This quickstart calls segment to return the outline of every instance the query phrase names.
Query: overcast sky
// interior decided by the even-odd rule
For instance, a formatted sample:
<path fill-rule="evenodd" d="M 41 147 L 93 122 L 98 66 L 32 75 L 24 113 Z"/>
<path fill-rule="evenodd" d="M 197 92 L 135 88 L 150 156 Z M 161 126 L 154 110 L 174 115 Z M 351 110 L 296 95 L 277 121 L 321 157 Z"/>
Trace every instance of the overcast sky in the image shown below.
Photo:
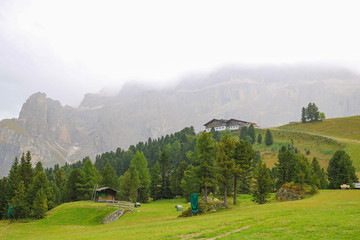
<path fill-rule="evenodd" d="M 96 93 L 104 87 L 114 89 L 120 88 L 124 81 L 139 80 L 161 86 L 173 83 L 189 73 L 208 72 L 228 64 L 297 63 L 334 62 L 348 65 L 359 70 L 360 62 L 359 1 L 287 1 L 255 1 L 208 1 L 185 0 L 177 1 L 148 1 L 100 1 L 52 0 L 36 1 L 0 0 L 0 119 L 4 118 L 17 117 L 23 102 L 34 92 L 46 92 L 49 97 L 60 100 L 62 104 L 77 106 L 86 92 Z"/>

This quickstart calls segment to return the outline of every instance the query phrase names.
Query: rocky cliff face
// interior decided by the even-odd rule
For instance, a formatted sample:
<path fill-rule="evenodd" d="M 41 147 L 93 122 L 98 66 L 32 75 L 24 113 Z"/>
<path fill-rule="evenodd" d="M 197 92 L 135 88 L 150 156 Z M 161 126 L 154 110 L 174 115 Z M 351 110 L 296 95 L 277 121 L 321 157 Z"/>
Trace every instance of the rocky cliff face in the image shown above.
<path fill-rule="evenodd" d="M 37 93 L 31 96 L 23 106 L 18 119 L 0 121 L 0 175 L 7 174 L 15 156 L 20 156 L 21 152 L 32 151 L 34 161 L 43 161 L 45 166 L 51 166 L 55 163 L 73 162 L 89 155 L 93 160 L 95 155 L 107 151 L 114 150 L 118 147 L 126 148 L 133 144 L 180 130 L 187 126 L 193 125 L 197 131 L 203 130 L 203 124 L 214 118 L 234 118 L 254 122 L 263 127 L 274 126 L 300 120 L 301 108 L 311 102 L 315 102 L 321 111 L 329 117 L 340 117 L 360 114 L 360 77 L 350 71 L 342 69 L 306 67 L 286 68 L 243 68 L 225 69 L 206 76 L 189 77 L 183 80 L 175 89 L 161 90 L 152 90 L 148 87 L 128 84 L 115 96 L 105 96 L 98 94 L 87 94 L 78 108 L 63 106 L 57 101 L 47 98 L 44 93 Z"/>

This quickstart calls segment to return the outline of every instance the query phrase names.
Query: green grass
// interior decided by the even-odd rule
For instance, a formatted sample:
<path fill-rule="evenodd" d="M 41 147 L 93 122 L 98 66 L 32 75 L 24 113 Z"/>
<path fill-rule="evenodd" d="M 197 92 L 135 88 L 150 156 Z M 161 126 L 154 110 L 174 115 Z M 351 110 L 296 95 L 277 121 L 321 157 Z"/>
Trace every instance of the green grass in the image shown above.
<path fill-rule="evenodd" d="M 108 224 L 101 224 L 99 220 L 114 210 L 101 203 L 81 202 L 64 204 L 50 211 L 45 219 L 24 223 L 9 223 L 9 221 L 0 221 L 0 239 L 146 239 L 209 239 L 213 238 L 230 239 L 358 239 L 360 232 L 358 225 L 360 221 L 360 191 L 352 190 L 324 190 L 315 196 L 304 200 L 291 202 L 278 202 L 274 201 L 263 205 L 256 205 L 251 201 L 251 197 L 247 195 L 240 195 L 240 203 L 236 206 L 230 205 L 229 209 L 215 213 L 187 218 L 178 218 L 179 212 L 173 207 L 177 204 L 182 204 L 186 209 L 189 205 L 181 199 L 163 200 L 144 204 L 133 213 L 127 213 L 116 222 Z"/>

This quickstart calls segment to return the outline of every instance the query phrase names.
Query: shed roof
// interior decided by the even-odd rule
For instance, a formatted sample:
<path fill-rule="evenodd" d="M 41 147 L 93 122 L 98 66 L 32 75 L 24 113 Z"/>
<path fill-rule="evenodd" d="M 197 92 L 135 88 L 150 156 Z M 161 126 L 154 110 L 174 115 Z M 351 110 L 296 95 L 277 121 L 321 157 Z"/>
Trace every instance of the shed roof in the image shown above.
<path fill-rule="evenodd" d="M 117 192 L 119 191 L 109 187 L 103 187 L 101 188 L 96 189 L 96 193 L 97 192 L 109 189 Z"/>

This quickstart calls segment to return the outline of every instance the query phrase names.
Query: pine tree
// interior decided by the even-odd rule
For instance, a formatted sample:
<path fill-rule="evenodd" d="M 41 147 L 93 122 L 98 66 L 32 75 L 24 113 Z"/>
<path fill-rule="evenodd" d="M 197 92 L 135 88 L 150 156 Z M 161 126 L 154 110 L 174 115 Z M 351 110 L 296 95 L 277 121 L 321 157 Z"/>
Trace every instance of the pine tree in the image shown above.
<path fill-rule="evenodd" d="M 328 184 L 327 182 L 326 175 L 324 171 L 325 170 L 321 168 L 319 163 L 316 157 L 314 157 L 311 163 L 312 170 L 314 178 L 314 184 L 320 189 L 326 189 Z"/>
<path fill-rule="evenodd" d="M 179 166 L 173 173 L 171 176 L 170 183 L 171 190 L 174 195 L 177 196 L 183 196 L 183 192 L 180 186 L 180 184 L 188 165 L 185 161 L 182 161 Z"/>
<path fill-rule="evenodd" d="M 102 179 L 101 184 L 102 186 L 106 187 L 110 187 L 114 189 L 118 189 L 119 188 L 118 181 L 118 177 L 113 167 L 108 163 L 106 165 L 101 172 Z"/>
<path fill-rule="evenodd" d="M 254 124 L 250 124 L 250 125 L 247 131 L 247 135 L 251 138 L 251 144 L 254 144 L 256 140 L 255 129 L 253 125 Z"/>
<path fill-rule="evenodd" d="M 122 181 L 122 183 L 120 187 L 120 194 L 122 199 L 126 201 L 132 202 L 136 202 L 138 194 L 138 189 L 140 185 L 139 173 L 133 165 L 131 165 L 129 169 L 125 172 L 124 177 Z"/>
<path fill-rule="evenodd" d="M 65 190 L 66 184 L 67 178 L 66 180 L 65 170 L 62 168 L 61 168 L 55 172 L 55 183 L 57 187 L 59 190 L 60 195 L 59 196 L 59 204 L 64 202 L 65 200 Z"/>
<path fill-rule="evenodd" d="M 33 178 L 33 171 L 31 161 L 31 155 L 29 151 L 28 151 L 25 157 L 24 152 L 20 160 L 20 167 L 19 165 L 20 171 L 20 178 L 24 183 L 25 189 L 27 190 L 29 186 L 32 182 Z"/>
<path fill-rule="evenodd" d="M 242 180 L 242 188 L 243 190 L 248 189 L 250 189 L 250 173 L 252 166 L 252 162 L 255 157 L 255 153 L 251 146 L 247 141 L 241 140 L 238 142 L 236 142 L 234 151 L 232 156 L 235 162 L 236 166 L 234 170 L 234 205 L 236 205 L 237 190 L 238 188 L 237 183 L 238 179 Z"/>
<path fill-rule="evenodd" d="M 276 174 L 278 179 L 276 185 L 278 189 L 282 184 L 287 183 L 294 181 L 295 181 L 295 168 L 297 160 L 295 154 L 284 146 L 283 146 L 279 152 L 278 157 L 278 163 L 275 163 L 277 174 Z"/>
<path fill-rule="evenodd" d="M 150 192 L 150 196 L 154 199 L 152 200 L 157 200 L 161 198 L 161 185 L 162 183 L 160 173 L 160 166 L 158 160 L 151 171 Z"/>
<path fill-rule="evenodd" d="M 85 183 L 84 187 L 86 188 L 85 191 L 84 199 L 90 199 L 91 197 L 92 192 L 94 188 L 94 187 L 97 183 L 98 176 L 99 174 L 97 170 L 89 157 L 87 157 L 83 160 L 85 160 L 84 164 L 82 168 L 82 169 L 85 174 Z"/>
<path fill-rule="evenodd" d="M 197 139 L 195 148 L 196 156 L 196 160 L 195 164 L 197 165 L 196 169 L 199 180 L 200 178 L 202 188 L 204 189 L 204 198 L 205 202 L 208 202 L 207 195 L 208 197 L 208 189 L 213 186 L 214 172 L 214 165 L 216 153 L 216 144 L 210 133 L 203 132 Z"/>
<path fill-rule="evenodd" d="M 161 181 L 162 179 L 161 190 L 161 198 L 163 198 L 168 199 L 172 197 L 172 195 L 170 187 L 170 164 L 169 157 L 166 151 L 163 151 L 160 157 L 159 163 L 160 165 Z"/>
<path fill-rule="evenodd" d="M 201 186 L 200 180 L 198 177 L 195 167 L 194 167 L 191 165 L 189 165 L 187 169 L 184 173 L 184 176 L 181 182 L 180 186 L 183 192 L 183 194 L 187 202 L 190 201 L 190 194 L 193 193 L 199 193 Z"/>
<path fill-rule="evenodd" d="M 84 194 L 86 193 L 85 182 L 85 173 L 80 169 L 75 169 L 71 171 L 71 172 L 66 185 L 66 200 L 69 201 L 76 201 L 83 200 L 84 198 Z"/>
<path fill-rule="evenodd" d="M 149 187 L 150 183 L 150 178 L 149 174 L 148 163 L 142 151 L 141 153 L 137 151 L 134 157 L 131 161 L 131 165 L 133 165 L 138 172 L 139 173 L 140 185 L 138 189 L 138 192 L 137 201 L 144 203 L 148 201 L 150 195 L 150 191 Z"/>
<path fill-rule="evenodd" d="M 259 132 L 257 139 L 258 144 L 261 144 L 262 142 L 262 136 Z"/>
<path fill-rule="evenodd" d="M 14 196 L 12 199 L 10 203 L 10 205 L 14 207 L 15 211 L 14 217 L 17 219 L 19 219 L 27 217 L 29 214 L 29 206 L 27 201 L 26 200 L 25 186 L 23 181 L 21 180 L 18 185 L 17 190 L 16 188 Z"/>
<path fill-rule="evenodd" d="M 267 129 L 265 137 L 265 142 L 266 146 L 269 146 L 273 144 L 273 138 L 271 133 L 269 129 Z"/>
<path fill-rule="evenodd" d="M 306 123 L 306 112 L 305 107 L 302 108 L 301 121 L 302 123 Z"/>
<path fill-rule="evenodd" d="M 240 130 L 240 140 L 246 140 L 246 139 L 248 135 L 248 130 L 247 126 L 243 126 Z"/>
<path fill-rule="evenodd" d="M 45 194 L 43 189 L 40 189 L 36 194 L 36 195 L 32 208 L 32 216 L 38 219 L 42 218 L 45 216 L 46 212 L 48 209 L 46 194 Z"/>
<path fill-rule="evenodd" d="M 334 154 L 332 158 L 330 159 L 327 171 L 328 173 L 329 184 L 329 188 L 333 189 L 337 189 L 340 188 L 340 185 L 345 184 L 350 184 L 354 183 L 358 181 L 358 179 L 355 173 L 355 169 L 352 164 L 352 160 L 351 162 L 350 157 L 344 150 L 339 150 L 334 153 Z"/>
<path fill-rule="evenodd" d="M 219 183 L 220 184 L 221 184 L 224 189 L 224 201 L 223 206 L 227 208 L 227 203 L 228 187 L 230 179 L 233 177 L 233 173 L 235 172 L 235 162 L 233 158 L 232 158 L 234 147 L 235 149 L 235 141 L 227 134 L 223 137 L 222 137 L 220 142 L 218 146 L 218 153 L 216 159 L 216 168 L 217 172 L 216 177 Z"/>
<path fill-rule="evenodd" d="M 268 198 L 270 193 L 272 190 L 273 183 L 272 182 L 269 171 L 267 168 L 265 163 L 260 159 L 255 169 L 254 170 L 254 181 L 252 193 L 253 199 L 256 203 L 263 204 L 265 203 L 267 198 Z"/>

